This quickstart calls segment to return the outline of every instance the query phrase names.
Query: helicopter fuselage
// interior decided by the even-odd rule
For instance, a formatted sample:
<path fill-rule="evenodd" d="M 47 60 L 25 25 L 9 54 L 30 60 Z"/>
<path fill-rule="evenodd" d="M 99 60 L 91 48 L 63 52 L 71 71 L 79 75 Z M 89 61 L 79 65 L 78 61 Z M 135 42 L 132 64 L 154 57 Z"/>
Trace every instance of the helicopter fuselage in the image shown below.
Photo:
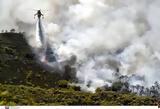
<path fill-rule="evenodd" d="M 41 16 L 43 16 L 43 15 L 39 9 L 36 14 L 34 16 L 38 15 L 37 16 L 40 20 Z"/>

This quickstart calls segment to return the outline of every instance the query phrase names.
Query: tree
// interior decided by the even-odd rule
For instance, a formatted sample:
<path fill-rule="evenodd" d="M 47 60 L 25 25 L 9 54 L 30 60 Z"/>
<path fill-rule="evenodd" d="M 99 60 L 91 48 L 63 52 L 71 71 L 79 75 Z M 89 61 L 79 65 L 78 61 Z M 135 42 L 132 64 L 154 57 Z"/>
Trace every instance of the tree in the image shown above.
<path fill-rule="evenodd" d="M 98 93 L 102 92 L 102 89 L 101 88 L 97 88 L 96 91 L 96 93 Z"/>
<path fill-rule="evenodd" d="M 155 87 L 156 86 L 152 86 L 150 89 L 150 92 L 151 96 L 156 97 L 158 97 L 158 92 Z"/>
<path fill-rule="evenodd" d="M 158 90 L 160 90 L 160 84 L 156 81 L 154 84 L 155 88 Z"/>
<path fill-rule="evenodd" d="M 129 78 L 127 77 L 129 76 L 123 76 L 123 75 L 119 77 L 119 81 L 123 82 L 123 83 L 127 82 Z"/>
<path fill-rule="evenodd" d="M 15 29 L 11 29 L 10 31 L 11 33 L 15 33 Z"/>
<path fill-rule="evenodd" d="M 123 92 L 129 92 L 130 91 L 129 88 L 129 83 L 128 82 L 124 82 L 122 87 L 121 90 Z"/>
<path fill-rule="evenodd" d="M 145 86 L 141 86 L 140 89 L 139 95 L 141 95 L 141 96 L 145 94 L 144 87 Z"/>
<path fill-rule="evenodd" d="M 132 85 L 130 87 L 130 91 L 133 93 L 137 92 L 136 91 L 136 86 Z"/>
<path fill-rule="evenodd" d="M 145 95 L 150 96 L 150 92 L 149 88 L 146 88 L 145 91 Z"/>
<path fill-rule="evenodd" d="M 115 91 L 121 91 L 122 87 L 123 87 L 123 83 L 121 82 L 114 82 L 112 85 L 112 90 Z"/>
<path fill-rule="evenodd" d="M 135 87 L 136 91 L 135 90 L 136 94 L 140 95 L 139 94 L 141 85 L 140 87 L 140 85 L 136 85 Z"/>
<path fill-rule="evenodd" d="M 68 88 L 69 85 L 67 84 L 70 83 L 66 80 L 59 80 L 57 83 L 59 88 Z"/>

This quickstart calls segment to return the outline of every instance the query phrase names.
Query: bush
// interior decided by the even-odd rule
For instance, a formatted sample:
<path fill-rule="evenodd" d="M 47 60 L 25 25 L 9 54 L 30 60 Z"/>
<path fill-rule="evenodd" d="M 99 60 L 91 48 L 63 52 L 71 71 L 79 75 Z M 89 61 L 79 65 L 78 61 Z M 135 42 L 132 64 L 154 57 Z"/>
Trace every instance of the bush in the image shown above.
<path fill-rule="evenodd" d="M 72 89 L 75 91 L 81 91 L 81 87 L 79 86 L 72 86 Z"/>
<path fill-rule="evenodd" d="M 68 86 L 69 82 L 66 80 L 59 80 L 57 83 L 58 87 L 61 88 L 68 88 Z"/>
<path fill-rule="evenodd" d="M 14 50 L 8 47 L 5 47 L 4 49 L 7 54 L 14 55 Z"/>
<path fill-rule="evenodd" d="M 114 82 L 112 85 L 112 90 L 115 91 L 120 91 L 122 89 L 123 85 L 123 83 L 121 82 Z"/>
<path fill-rule="evenodd" d="M 102 92 L 102 89 L 101 88 L 97 88 L 96 91 L 96 93 L 98 93 Z"/>

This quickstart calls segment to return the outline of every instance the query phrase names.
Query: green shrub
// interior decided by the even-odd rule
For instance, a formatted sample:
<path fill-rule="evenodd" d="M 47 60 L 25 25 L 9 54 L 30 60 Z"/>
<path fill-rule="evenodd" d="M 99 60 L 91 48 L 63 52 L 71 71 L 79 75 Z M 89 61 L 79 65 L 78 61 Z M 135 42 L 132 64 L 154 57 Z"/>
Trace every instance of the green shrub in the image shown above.
<path fill-rule="evenodd" d="M 78 86 L 73 85 L 69 87 L 75 91 L 81 91 L 81 87 L 79 86 Z"/>
<path fill-rule="evenodd" d="M 118 92 L 116 91 L 120 91 L 122 89 L 123 85 L 123 83 L 119 82 L 114 82 L 112 85 L 112 90 Z"/>
<path fill-rule="evenodd" d="M 149 97 L 141 97 L 130 94 L 126 94 L 109 91 L 102 91 L 99 89 L 97 89 L 97 93 L 91 93 L 79 91 L 70 90 L 69 88 L 53 88 L 48 89 L 37 87 L 31 87 L 20 85 L 14 86 L 16 85 L 4 85 L 0 84 L 0 105 L 54 105 L 52 104 L 61 105 L 154 105 L 158 104 L 159 101 L 156 99 Z M 62 83 L 68 83 L 69 82 L 65 82 L 61 81 Z M 64 85 L 60 84 L 64 87 Z"/>
<path fill-rule="evenodd" d="M 68 88 L 68 86 L 69 82 L 66 80 L 58 80 L 60 81 L 56 82 L 59 88 Z"/>

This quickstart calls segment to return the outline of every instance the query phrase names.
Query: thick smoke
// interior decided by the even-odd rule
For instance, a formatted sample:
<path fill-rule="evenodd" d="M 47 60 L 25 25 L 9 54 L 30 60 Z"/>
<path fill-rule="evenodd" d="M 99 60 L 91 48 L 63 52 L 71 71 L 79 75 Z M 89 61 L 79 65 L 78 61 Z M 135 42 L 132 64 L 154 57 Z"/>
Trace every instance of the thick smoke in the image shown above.
<path fill-rule="evenodd" d="M 160 59 L 159 38 L 160 20 L 159 22 L 160 14 L 160 0 L 44 0 L 29 0 L 26 2 L 23 0 L 0 0 L 0 15 L 1 13 L 0 22 L 0 29 L 12 28 L 14 27 L 20 31 L 25 31 L 28 33 L 27 37 L 31 46 L 36 49 L 37 45 L 34 33 L 35 21 L 32 16 L 35 13 L 29 10 L 34 9 L 43 9 L 50 10 L 43 14 L 45 14 L 44 24 L 46 36 L 46 40 L 52 49 L 56 49 L 57 54 L 60 62 L 66 60 L 75 55 L 77 57 L 77 61 L 75 65 L 74 65 L 77 69 L 77 77 L 79 81 L 78 85 L 80 85 L 84 90 L 95 91 L 96 88 L 106 85 L 110 85 L 121 75 L 130 77 L 129 82 L 132 85 L 142 85 L 146 87 L 152 86 L 155 81 L 160 81 Z"/>

